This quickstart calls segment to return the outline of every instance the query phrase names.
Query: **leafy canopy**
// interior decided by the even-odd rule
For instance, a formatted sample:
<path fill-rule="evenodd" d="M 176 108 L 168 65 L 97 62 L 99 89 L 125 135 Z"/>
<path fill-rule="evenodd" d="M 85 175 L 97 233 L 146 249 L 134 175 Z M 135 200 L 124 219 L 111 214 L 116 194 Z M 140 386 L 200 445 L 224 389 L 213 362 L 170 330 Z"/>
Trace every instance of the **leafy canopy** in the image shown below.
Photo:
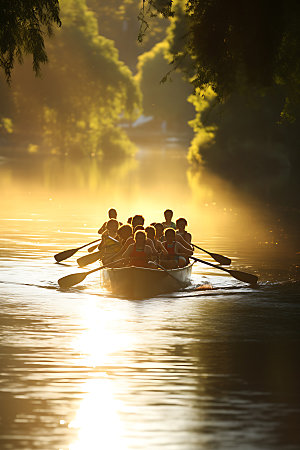
<path fill-rule="evenodd" d="M 25 55 L 32 55 L 33 61 L 33 69 L 36 74 L 40 73 L 40 65 L 48 60 L 45 48 L 44 37 L 52 35 L 53 29 L 53 25 L 61 25 L 59 14 L 59 0 L 1 0 L 0 28 L 0 68 L 4 71 L 6 79 L 9 83 L 15 60 L 22 62 Z"/>
<path fill-rule="evenodd" d="M 0 83 L 0 88 L 6 93 L 5 101 L 0 106 L 0 117 L 11 118 L 14 129 L 13 137 L 20 140 L 24 146 L 35 145 L 36 151 L 57 154 L 96 155 L 100 157 L 111 157 L 131 152 L 133 148 L 124 132 L 117 125 L 121 116 L 135 119 L 140 109 L 140 93 L 130 69 L 119 59 L 117 50 L 111 40 L 99 35 L 97 19 L 92 11 L 88 9 L 85 0 L 63 0 L 61 14 L 64 26 L 55 33 L 55 37 L 47 42 L 47 50 L 49 57 L 49 62 L 43 71 L 42 78 L 33 79 L 32 72 L 26 59 L 22 66 L 17 67 L 12 88 Z"/>
<path fill-rule="evenodd" d="M 142 11 L 142 24 L 148 22 L 153 14 L 161 14 L 169 18 L 173 17 L 176 21 L 171 44 L 174 59 L 176 63 L 192 77 L 195 86 L 203 88 L 207 84 L 211 85 L 220 97 L 224 97 L 232 92 L 251 86 L 262 88 L 269 87 L 278 83 L 285 84 L 292 93 L 299 96 L 300 66 L 300 2 L 296 0 L 237 0 L 189 0 L 185 2 L 181 0 L 144 0 L 144 7 Z M 185 31 L 181 30 L 183 20 Z"/>

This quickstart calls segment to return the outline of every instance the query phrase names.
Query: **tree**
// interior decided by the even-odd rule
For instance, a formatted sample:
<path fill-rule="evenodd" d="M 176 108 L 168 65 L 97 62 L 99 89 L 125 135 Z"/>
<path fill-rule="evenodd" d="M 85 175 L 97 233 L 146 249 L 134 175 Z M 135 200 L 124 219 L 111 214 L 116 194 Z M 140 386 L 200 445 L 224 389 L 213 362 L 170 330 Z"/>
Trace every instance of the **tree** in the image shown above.
<path fill-rule="evenodd" d="M 113 40 L 119 52 L 120 58 L 123 61 L 134 71 L 136 67 L 138 56 L 145 52 L 150 50 L 157 43 L 164 39 L 166 30 L 168 23 L 160 17 L 152 18 L 151 22 L 151 26 L 148 30 L 143 41 L 143 46 L 137 39 L 139 31 L 139 22 L 137 19 L 141 8 L 142 0 L 109 0 L 87 0 L 87 4 L 90 9 L 95 12 L 98 20 L 98 25 L 101 35 Z"/>
<path fill-rule="evenodd" d="M 267 88 L 279 83 L 286 86 L 291 101 L 295 94 L 299 102 L 300 90 L 299 86 L 300 80 L 300 3 L 296 0 L 231 0 L 227 1 L 217 0 L 190 0 L 186 3 L 182 0 L 145 0 L 144 2 L 150 9 L 144 8 L 145 12 L 142 20 L 146 22 L 154 11 L 170 18 L 177 19 L 176 26 L 181 28 L 180 11 L 184 11 L 184 19 L 187 23 L 185 33 L 174 32 L 171 47 L 176 65 L 186 71 L 192 77 L 195 87 L 204 88 L 207 84 L 211 85 L 220 98 L 224 98 L 231 93 L 238 90 L 244 90 L 248 87 Z"/>
<path fill-rule="evenodd" d="M 277 175 L 289 168 L 292 157 L 292 152 L 296 150 L 292 145 L 288 145 L 284 136 L 285 127 L 278 124 L 278 119 L 284 103 L 284 92 L 280 89 L 275 87 L 269 89 L 263 97 L 253 89 L 246 96 L 239 94 L 233 94 L 224 102 L 219 102 L 212 89 L 208 89 L 204 92 L 197 89 L 195 94 L 189 98 L 194 105 L 197 112 L 196 117 L 191 123 L 194 129 L 195 135 L 189 150 L 189 158 L 192 162 L 201 163 L 208 166 L 215 171 L 235 181 L 239 182 L 253 176 L 262 177 L 267 174 Z"/>
<path fill-rule="evenodd" d="M 61 23 L 59 16 L 59 0 L 2 0 L 1 4 L 0 25 L 0 66 L 3 70 L 7 81 L 10 81 L 13 68 L 16 59 L 22 63 L 24 55 L 32 54 L 33 62 L 33 70 L 37 75 L 40 71 L 40 65 L 48 61 L 44 40 L 45 35 L 51 36 L 53 32 L 53 27 L 56 23 L 59 27 Z"/>
<path fill-rule="evenodd" d="M 14 130 L 13 136 L 25 146 L 40 152 L 62 154 L 96 155 L 100 157 L 111 157 L 130 152 L 133 147 L 126 135 L 117 125 L 121 116 L 136 119 L 140 105 L 140 93 L 132 74 L 128 67 L 118 59 L 118 52 L 113 42 L 99 35 L 97 21 L 93 12 L 88 9 L 84 0 L 65 0 L 62 6 L 61 14 L 64 25 L 47 44 L 49 62 L 43 71 L 43 77 L 33 80 L 32 72 L 26 62 L 16 70 L 13 86 L 10 90 L 15 110 L 11 113 Z M 8 108 L 1 104 L 1 110 L 7 115 Z"/>
<path fill-rule="evenodd" d="M 224 0 L 145 0 L 143 23 L 149 21 L 152 14 L 160 14 L 170 19 L 171 24 L 168 33 L 169 52 L 172 58 L 171 68 L 181 69 L 190 79 L 194 86 L 196 93 L 190 99 L 196 110 L 196 118 L 191 122 L 195 135 L 190 147 L 189 160 L 205 166 L 236 182 L 247 178 L 254 179 L 257 175 L 282 174 L 292 180 L 296 179 L 299 162 L 299 135 L 300 99 L 300 3 L 296 0 Z"/>

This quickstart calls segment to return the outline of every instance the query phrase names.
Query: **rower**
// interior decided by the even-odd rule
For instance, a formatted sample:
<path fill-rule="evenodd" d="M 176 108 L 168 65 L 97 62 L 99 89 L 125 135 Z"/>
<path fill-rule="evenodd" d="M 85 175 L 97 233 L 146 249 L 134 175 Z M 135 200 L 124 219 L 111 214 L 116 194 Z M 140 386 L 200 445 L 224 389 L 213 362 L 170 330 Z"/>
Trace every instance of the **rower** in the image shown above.
<path fill-rule="evenodd" d="M 127 224 L 125 224 L 120 227 L 117 232 L 119 239 L 122 245 L 124 245 L 128 238 L 133 236 L 133 230 L 131 225 Z"/>
<path fill-rule="evenodd" d="M 119 222 L 115 219 L 110 219 L 107 223 L 105 232 L 102 235 L 102 240 L 98 247 L 100 254 L 100 258 L 104 264 L 106 264 L 113 260 L 114 257 L 121 248 L 121 244 L 118 239 L 118 235 L 117 233 L 119 226 Z"/>
<path fill-rule="evenodd" d="M 162 242 L 165 240 L 164 233 L 164 227 L 162 223 L 155 223 L 154 228 L 155 226 L 156 234 L 156 239 Z"/>
<path fill-rule="evenodd" d="M 145 219 L 144 218 L 142 215 L 135 215 L 132 219 L 131 226 L 132 224 L 133 229 L 137 226 L 139 225 L 144 226 Z"/>
<path fill-rule="evenodd" d="M 146 227 L 145 230 L 147 234 L 147 238 L 152 241 L 155 249 L 158 254 L 168 254 L 168 253 L 162 243 L 162 242 L 156 239 L 156 231 L 155 227 L 150 225 L 151 226 Z"/>
<path fill-rule="evenodd" d="M 184 229 L 187 225 L 187 222 L 185 218 L 180 218 L 176 220 L 176 227 L 177 231 L 176 232 L 176 236 L 180 236 L 189 244 L 191 244 L 192 239 L 192 235 Z"/>
<path fill-rule="evenodd" d="M 130 265 L 138 267 L 157 267 L 150 260 L 153 255 L 152 250 L 150 246 L 146 244 L 146 235 L 145 231 L 139 230 L 134 234 L 134 242 L 128 247 L 123 256 L 125 258 L 129 258 Z"/>
<path fill-rule="evenodd" d="M 164 229 L 169 228 L 173 228 L 174 230 L 176 229 L 176 225 L 173 221 L 172 223 L 173 211 L 169 209 L 168 209 L 164 211 L 165 222 L 162 222 Z"/>
<path fill-rule="evenodd" d="M 109 219 L 117 219 L 117 212 L 114 208 L 110 208 L 112 209 L 109 209 L 108 214 Z M 107 227 L 107 223 L 109 222 L 104 222 L 102 226 L 99 228 L 98 233 L 99 234 L 103 234 L 105 231 Z M 119 224 L 120 225 L 122 225 L 121 221 Z"/>
<path fill-rule="evenodd" d="M 171 269 L 179 267 L 184 267 L 188 261 L 188 257 L 192 255 L 193 251 L 183 246 L 180 242 L 176 241 L 176 234 L 174 229 L 170 228 L 165 230 L 165 240 L 163 244 L 168 253 L 169 254 L 163 257 L 162 265 L 167 268 Z"/>
<path fill-rule="evenodd" d="M 155 247 L 154 243 L 151 238 L 150 239 L 147 233 L 146 236 L 146 244 L 151 247 L 152 251 L 152 252 L 155 256 L 157 253 L 157 251 Z M 143 226 L 141 225 L 137 225 L 134 229 L 134 233 L 135 235 L 136 231 L 142 230 L 140 231 L 145 231 Z"/>

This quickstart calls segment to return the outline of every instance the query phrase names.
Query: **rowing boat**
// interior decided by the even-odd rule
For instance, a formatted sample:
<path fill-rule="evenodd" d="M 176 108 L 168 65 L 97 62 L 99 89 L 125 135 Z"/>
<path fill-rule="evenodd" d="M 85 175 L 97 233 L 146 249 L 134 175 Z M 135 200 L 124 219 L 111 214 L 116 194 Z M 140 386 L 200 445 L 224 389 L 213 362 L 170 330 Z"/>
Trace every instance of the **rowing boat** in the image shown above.
<path fill-rule="evenodd" d="M 167 270 L 147 268 L 130 266 L 131 267 L 111 268 L 106 268 L 101 271 L 101 281 L 116 295 L 132 299 L 140 299 L 152 297 L 160 294 L 177 291 L 180 289 L 189 285 L 191 276 L 193 263 L 181 268 Z"/>

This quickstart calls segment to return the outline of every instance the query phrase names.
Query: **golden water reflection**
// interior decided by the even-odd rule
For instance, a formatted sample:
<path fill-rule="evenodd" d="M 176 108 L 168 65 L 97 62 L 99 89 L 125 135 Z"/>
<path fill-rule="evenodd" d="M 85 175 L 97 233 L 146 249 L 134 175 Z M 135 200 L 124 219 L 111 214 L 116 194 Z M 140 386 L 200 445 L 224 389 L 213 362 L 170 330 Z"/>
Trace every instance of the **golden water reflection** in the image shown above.
<path fill-rule="evenodd" d="M 98 378 L 89 380 L 82 386 L 83 398 L 74 419 L 69 423 L 69 428 L 73 428 L 78 430 L 78 437 L 69 447 L 70 450 L 95 450 L 100 448 L 114 450 L 122 450 L 127 448 L 124 438 L 124 432 L 119 412 L 122 408 L 122 401 L 115 399 L 113 388 L 113 381 L 108 378 L 105 373 L 98 373 Z"/>
<path fill-rule="evenodd" d="M 73 340 L 72 347 L 76 354 L 81 354 L 80 364 L 91 369 L 90 378 L 82 385 L 81 390 L 83 397 L 74 418 L 69 424 L 69 428 L 77 430 L 78 434 L 77 440 L 70 445 L 69 450 L 91 450 L 101 448 L 116 450 L 127 449 L 120 413 L 124 407 L 121 399 L 116 399 L 114 391 L 114 380 L 110 377 L 110 373 L 115 367 L 114 356 L 121 358 L 123 352 L 134 346 L 137 336 L 121 330 L 119 326 L 127 320 L 123 310 L 113 309 L 105 311 L 100 308 L 95 298 L 87 301 L 82 311 L 81 334 Z"/>
<path fill-rule="evenodd" d="M 128 334 L 120 328 L 120 323 L 126 320 L 126 316 L 123 311 L 119 311 L 117 308 L 104 313 L 97 305 L 97 301 L 93 299 L 87 302 L 82 314 L 82 328 L 84 331 L 71 343 L 75 351 L 80 353 L 82 358 L 82 363 L 87 366 L 94 367 L 104 366 L 110 364 L 110 356 L 115 353 L 119 353 L 129 348 L 135 344 L 137 336 Z"/>

